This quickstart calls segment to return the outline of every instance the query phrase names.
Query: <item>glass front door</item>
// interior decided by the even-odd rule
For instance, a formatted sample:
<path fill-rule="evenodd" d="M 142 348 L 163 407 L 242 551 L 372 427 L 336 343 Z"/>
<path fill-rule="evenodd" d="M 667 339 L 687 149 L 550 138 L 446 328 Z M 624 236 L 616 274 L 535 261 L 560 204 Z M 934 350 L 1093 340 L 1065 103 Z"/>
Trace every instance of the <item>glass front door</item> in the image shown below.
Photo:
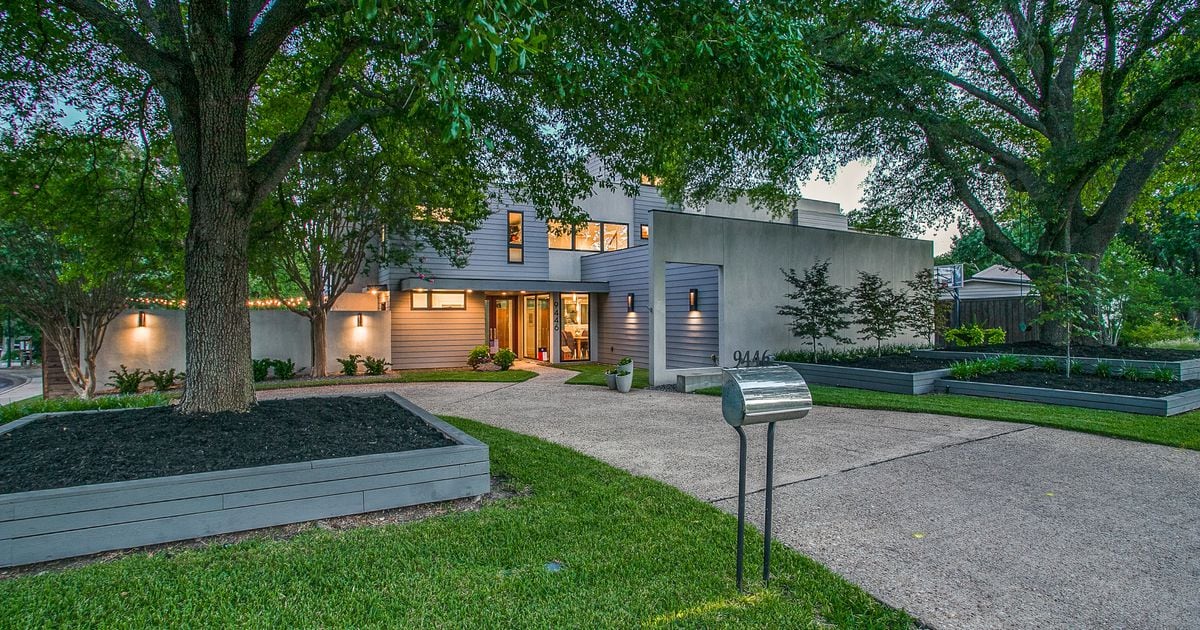
<path fill-rule="evenodd" d="M 524 296 L 524 357 L 537 360 L 549 360 L 551 324 L 552 318 L 550 296 L 546 295 Z"/>
<path fill-rule="evenodd" d="M 519 327 L 519 321 L 516 316 L 517 302 L 516 298 L 496 297 L 488 297 L 488 336 L 490 349 L 493 353 L 502 348 L 517 350 L 517 339 Z"/>

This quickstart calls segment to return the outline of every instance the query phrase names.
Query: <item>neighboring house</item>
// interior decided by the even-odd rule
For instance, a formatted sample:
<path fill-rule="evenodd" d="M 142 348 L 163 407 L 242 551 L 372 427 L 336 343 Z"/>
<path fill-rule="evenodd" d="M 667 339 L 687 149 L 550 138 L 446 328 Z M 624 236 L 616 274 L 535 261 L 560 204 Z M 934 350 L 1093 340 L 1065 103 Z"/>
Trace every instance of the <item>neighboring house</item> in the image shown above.
<path fill-rule="evenodd" d="M 1004 328 L 1008 342 L 1032 341 L 1040 339 L 1040 328 L 1035 322 L 1041 309 L 1029 297 L 1037 292 L 1030 279 L 1020 270 L 997 264 L 984 269 L 963 281 L 951 313 L 950 323 L 953 327 L 975 323 L 990 327 Z M 947 291 L 942 299 L 953 302 L 955 296 Z"/>
<path fill-rule="evenodd" d="M 638 367 L 649 367 L 654 384 L 673 383 L 677 370 L 732 365 L 738 352 L 774 351 L 799 345 L 776 310 L 790 289 L 779 268 L 805 268 L 817 260 L 831 259 L 832 280 L 845 286 L 855 283 L 858 270 L 875 271 L 895 286 L 932 264 L 932 242 L 851 232 L 837 204 L 801 199 L 780 218 L 741 202 L 716 202 L 685 210 L 664 201 L 655 186 L 643 184 L 635 197 L 601 188 L 578 203 L 591 221 L 574 231 L 540 220 L 532 206 L 500 201 L 474 236 L 469 263 L 461 267 L 426 251 L 423 275 L 387 266 L 339 299 L 329 326 L 329 361 L 350 353 L 388 355 L 395 369 L 463 366 L 472 347 L 511 348 L 522 358 L 552 362 L 587 361 L 613 363 L 629 355 Z M 153 312 L 148 327 L 132 312 L 116 321 L 99 359 L 102 371 L 122 364 L 153 369 L 182 366 L 182 312 Z M 292 358 L 301 367 L 309 357 L 307 321 L 284 311 L 251 311 L 254 357 Z M 387 286 L 388 293 L 377 296 L 363 293 L 371 285 Z M 903 334 L 894 343 L 917 343 L 911 335 Z"/>
<path fill-rule="evenodd" d="M 1034 291 L 1030 279 L 1021 271 L 1013 268 L 997 264 L 980 271 L 964 281 L 959 293 L 959 300 L 1011 298 L 1024 298 Z"/>

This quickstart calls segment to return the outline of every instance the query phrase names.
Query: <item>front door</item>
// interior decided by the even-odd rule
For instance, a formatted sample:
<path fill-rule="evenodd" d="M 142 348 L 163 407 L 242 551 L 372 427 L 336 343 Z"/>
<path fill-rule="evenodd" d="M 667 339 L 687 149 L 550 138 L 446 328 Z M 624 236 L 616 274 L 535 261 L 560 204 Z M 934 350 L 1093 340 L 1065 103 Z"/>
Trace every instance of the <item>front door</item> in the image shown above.
<path fill-rule="evenodd" d="M 488 338 L 490 350 L 494 352 L 502 348 L 517 349 L 519 321 L 516 316 L 517 306 L 517 298 L 509 297 L 489 297 L 487 301 L 488 305 Z"/>

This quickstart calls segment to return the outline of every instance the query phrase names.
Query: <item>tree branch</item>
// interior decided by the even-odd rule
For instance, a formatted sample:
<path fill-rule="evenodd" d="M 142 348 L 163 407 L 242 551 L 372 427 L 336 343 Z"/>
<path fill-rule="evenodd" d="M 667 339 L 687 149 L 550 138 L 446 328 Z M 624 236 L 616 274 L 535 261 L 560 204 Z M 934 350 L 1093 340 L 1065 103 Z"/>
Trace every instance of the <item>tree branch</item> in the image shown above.
<path fill-rule="evenodd" d="M 158 50 L 137 32 L 133 30 L 124 18 L 96 0 L 58 0 L 60 5 L 75 13 L 91 25 L 104 38 L 117 47 L 138 67 L 147 73 L 154 81 L 173 84 L 179 84 L 179 65 L 176 60 Z"/>

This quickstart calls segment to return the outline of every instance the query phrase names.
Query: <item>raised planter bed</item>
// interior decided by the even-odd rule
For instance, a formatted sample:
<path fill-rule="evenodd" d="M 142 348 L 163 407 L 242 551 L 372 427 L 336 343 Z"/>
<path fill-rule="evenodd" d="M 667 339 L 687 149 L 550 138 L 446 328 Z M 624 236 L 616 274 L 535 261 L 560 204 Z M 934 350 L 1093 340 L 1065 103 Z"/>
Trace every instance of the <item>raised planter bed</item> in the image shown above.
<path fill-rule="evenodd" d="M 1163 368 L 1171 369 L 1179 381 L 1200 379 L 1200 359 L 1172 360 L 1142 360 L 1102 357 L 1080 357 L 1072 356 L 1072 360 L 1086 366 L 1106 363 L 1119 371 L 1129 368 L 1147 371 Z M 914 350 L 913 355 L 934 359 L 957 360 L 972 360 L 995 357 L 1004 354 L 1011 354 L 1035 360 L 1054 359 L 1062 363 L 1066 360 L 1062 355 L 1051 355 L 990 351 L 938 350 Z"/>
<path fill-rule="evenodd" d="M 1126 395 L 985 382 L 948 379 L 940 379 L 935 382 L 935 388 L 943 389 L 948 393 L 1023 401 L 1161 416 L 1171 416 L 1200 408 L 1200 388 L 1179 393 L 1157 397 Z"/>
<path fill-rule="evenodd" d="M 444 439 L 444 446 L 176 475 L 0 494 L 0 566 L 11 566 L 252 529 L 480 495 L 490 491 L 488 447 L 397 395 L 387 393 L 385 398 L 430 426 Z M 0 427 L 0 436 L 50 417 L 67 414 L 37 414 Z M 132 413 L 136 409 L 99 413 Z"/>
<path fill-rule="evenodd" d="M 809 383 L 848 387 L 878 391 L 915 395 L 928 393 L 935 388 L 935 381 L 949 375 L 949 369 L 922 370 L 909 372 L 880 369 L 853 367 L 835 364 L 820 364 L 789 362 L 776 362 L 792 367 Z"/>

